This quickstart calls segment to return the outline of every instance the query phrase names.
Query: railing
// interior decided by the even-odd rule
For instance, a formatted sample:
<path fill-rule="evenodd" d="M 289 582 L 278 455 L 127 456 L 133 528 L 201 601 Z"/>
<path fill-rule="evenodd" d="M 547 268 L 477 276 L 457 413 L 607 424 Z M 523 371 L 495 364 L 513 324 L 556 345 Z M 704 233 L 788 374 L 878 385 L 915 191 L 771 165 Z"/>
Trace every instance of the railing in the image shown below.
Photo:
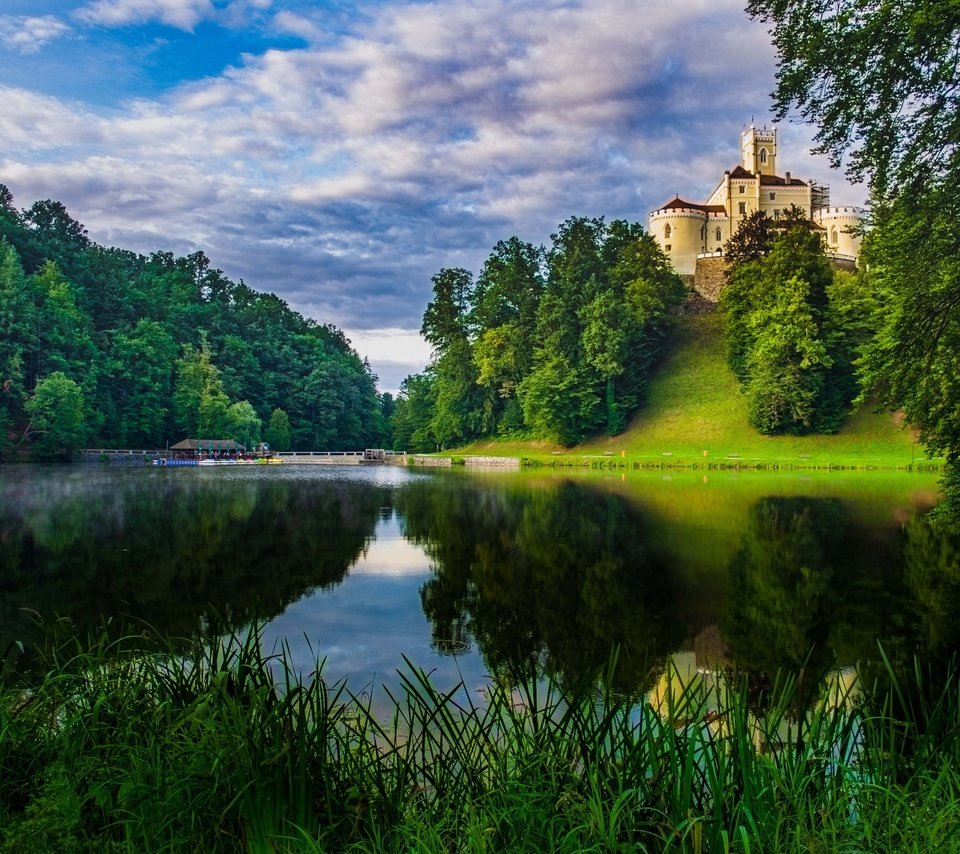
<path fill-rule="evenodd" d="M 88 448 L 83 450 L 83 455 L 88 455 L 127 456 L 147 456 L 151 457 L 164 455 L 168 452 L 163 449 L 120 449 L 98 448 Z"/>
<path fill-rule="evenodd" d="M 358 458 L 362 459 L 364 456 L 364 451 L 341 451 L 333 452 L 311 451 L 285 451 L 281 452 L 274 452 L 276 456 L 285 459 L 308 458 L 332 458 L 353 459 Z"/>
<path fill-rule="evenodd" d="M 324 462 L 350 464 L 364 462 L 404 463 L 408 460 L 406 452 L 400 452 L 384 449 L 366 449 L 362 451 L 292 451 L 274 452 L 274 456 L 289 462 Z M 82 451 L 83 459 L 101 459 L 105 457 L 120 459 L 159 459 L 171 458 L 172 452 L 167 449 L 128 449 L 106 448 L 87 448 Z"/>

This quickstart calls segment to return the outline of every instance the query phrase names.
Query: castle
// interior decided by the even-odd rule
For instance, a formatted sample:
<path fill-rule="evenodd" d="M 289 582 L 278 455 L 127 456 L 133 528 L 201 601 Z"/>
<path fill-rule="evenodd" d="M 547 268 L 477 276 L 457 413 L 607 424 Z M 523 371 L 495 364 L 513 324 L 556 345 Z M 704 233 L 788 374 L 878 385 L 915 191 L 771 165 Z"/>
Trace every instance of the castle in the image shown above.
<path fill-rule="evenodd" d="M 777 130 L 750 126 L 741 133 L 741 162 L 735 169 L 727 171 L 705 203 L 696 203 L 683 200 L 678 196 L 650 213 L 648 231 L 657 240 L 678 273 L 687 278 L 704 298 L 715 299 L 723 280 L 723 246 L 751 213 L 759 209 L 777 221 L 784 210 L 795 206 L 805 212 L 809 219 L 822 229 L 828 254 L 837 266 L 853 268 L 859 253 L 862 238 L 851 230 L 862 224 L 865 212 L 859 207 L 829 207 L 829 187 L 793 177 L 787 171 L 782 177 L 776 173 L 777 145 Z"/>

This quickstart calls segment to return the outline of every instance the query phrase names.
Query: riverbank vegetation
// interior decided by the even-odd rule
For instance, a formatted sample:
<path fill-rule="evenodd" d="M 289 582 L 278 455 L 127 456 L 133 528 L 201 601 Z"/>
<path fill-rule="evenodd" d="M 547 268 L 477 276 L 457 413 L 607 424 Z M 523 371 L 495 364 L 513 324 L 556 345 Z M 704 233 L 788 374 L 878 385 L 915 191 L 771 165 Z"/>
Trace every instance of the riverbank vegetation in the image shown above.
<path fill-rule="evenodd" d="M 640 400 L 652 368 L 662 352 L 675 308 L 686 298 L 685 288 L 654 239 L 636 223 L 572 217 L 560 225 L 548 250 L 528 244 L 515 237 L 497 244 L 476 281 L 467 269 L 444 269 L 433 278 L 433 299 L 424 311 L 422 333 L 433 347 L 433 359 L 423 373 L 406 378 L 393 419 L 395 447 L 416 451 L 432 451 L 459 445 L 478 437 L 515 434 L 570 445 L 599 432 L 619 434 Z"/>
<path fill-rule="evenodd" d="M 845 165 L 851 178 L 869 182 L 872 228 L 865 241 L 863 258 L 870 273 L 870 285 L 881 308 L 873 335 L 867 341 L 859 364 L 863 389 L 878 392 L 883 403 L 902 407 L 930 449 L 947 457 L 945 512 L 957 517 L 960 458 L 960 348 L 960 273 L 956 251 L 960 236 L 957 187 L 960 176 L 957 125 L 960 102 L 960 49 L 956 37 L 960 20 L 957 4 L 844 0 L 829 5 L 817 0 L 750 0 L 747 13 L 768 26 L 779 57 L 774 97 L 777 119 L 798 114 L 816 127 L 817 152 L 827 154 L 835 166 Z"/>
<path fill-rule="evenodd" d="M 279 451 L 291 448 L 353 449 L 384 444 L 392 399 L 376 391 L 376 377 L 338 328 L 303 318 L 277 297 L 230 280 L 200 252 L 182 258 L 159 250 L 147 257 L 129 251 L 96 245 L 59 202 L 45 200 L 18 211 L 7 188 L 0 184 L 0 457 L 63 458 L 87 444 L 104 447 L 162 448 L 185 437 L 233 438 L 248 446 L 264 439 Z"/>
<path fill-rule="evenodd" d="M 482 697 L 437 686 L 410 664 L 402 674 L 402 690 L 378 711 L 369 699 L 294 673 L 283 653 L 264 655 L 256 631 L 225 645 L 219 640 L 146 653 L 141 637 L 75 655 L 63 647 L 48 660 L 48 675 L 4 676 L 0 685 L 0 851 L 276 850 L 281 851 L 560 851 L 671 850 L 704 852 L 937 851 L 960 830 L 960 689 L 955 666 L 897 668 L 881 655 L 861 669 L 859 684 L 836 676 L 810 695 L 788 676 L 762 688 L 730 673 L 713 681 L 698 675 L 685 685 L 668 668 L 655 691 L 640 697 L 611 693 L 603 675 L 577 686 L 521 678 L 516 686 L 494 683 Z"/>
<path fill-rule="evenodd" d="M 676 468 L 878 468 L 889 469 L 942 468 L 943 458 L 929 457 L 915 430 L 910 429 L 898 412 L 878 411 L 870 402 L 863 405 L 831 434 L 812 433 L 763 435 L 750 424 L 746 398 L 737 379 L 727 363 L 723 316 L 717 312 L 676 317 L 670 348 L 650 377 L 643 405 L 632 416 L 625 431 L 615 436 L 596 436 L 570 448 L 555 444 L 509 437 L 477 440 L 456 451 L 462 455 L 517 456 L 545 465 L 615 465 Z"/>

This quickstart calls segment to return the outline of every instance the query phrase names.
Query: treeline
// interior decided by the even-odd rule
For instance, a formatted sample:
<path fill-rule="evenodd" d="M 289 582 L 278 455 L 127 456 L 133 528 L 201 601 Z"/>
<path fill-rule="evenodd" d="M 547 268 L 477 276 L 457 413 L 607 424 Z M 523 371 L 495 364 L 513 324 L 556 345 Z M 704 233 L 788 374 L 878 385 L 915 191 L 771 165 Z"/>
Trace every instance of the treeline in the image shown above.
<path fill-rule="evenodd" d="M 263 439 L 279 450 L 293 448 L 352 449 L 385 444 L 392 399 L 376 391 L 376 378 L 339 329 L 304 318 L 276 296 L 230 280 L 200 252 L 179 258 L 166 251 L 145 255 L 95 244 L 59 201 L 40 201 L 20 212 L 7 188 L 0 184 L 0 453 L 27 450 L 32 458 L 60 457 L 88 444 L 143 448 L 163 447 L 185 438 L 234 438 L 248 446 Z"/>
<path fill-rule="evenodd" d="M 433 347 L 433 359 L 424 371 L 403 381 L 394 416 L 394 447 L 431 452 L 495 434 L 545 438 L 568 446 L 602 430 L 614 435 L 625 428 L 628 414 L 637 406 L 651 368 L 660 353 L 674 310 L 685 298 L 687 290 L 652 237 L 637 223 L 573 217 L 561 224 L 548 249 L 513 238 L 497 243 L 476 280 L 467 269 L 443 269 L 433 277 L 433 298 L 424 312 L 421 334 Z"/>
<path fill-rule="evenodd" d="M 878 303 L 864 274 L 833 269 L 826 255 L 824 243 L 818 229 L 797 209 L 785 210 L 776 222 L 762 211 L 754 211 L 727 244 L 727 283 L 720 296 L 729 365 L 742 383 L 750 421 L 761 433 L 831 433 L 837 431 L 860 390 L 856 366 L 875 329 Z"/>

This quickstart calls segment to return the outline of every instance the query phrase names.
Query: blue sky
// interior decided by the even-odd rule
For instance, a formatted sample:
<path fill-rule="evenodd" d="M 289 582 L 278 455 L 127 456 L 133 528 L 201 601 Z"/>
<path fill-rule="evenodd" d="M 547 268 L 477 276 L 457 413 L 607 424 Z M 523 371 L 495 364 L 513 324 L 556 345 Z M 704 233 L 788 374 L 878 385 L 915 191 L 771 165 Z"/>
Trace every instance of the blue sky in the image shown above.
<path fill-rule="evenodd" d="M 416 333 L 430 292 L 430 277 L 442 267 L 464 266 L 476 273 L 496 241 L 513 236 L 542 243 L 571 214 L 645 221 L 649 211 L 676 193 L 701 201 L 738 157 L 738 135 L 745 122 L 767 119 L 775 60 L 764 27 L 745 18 L 742 0 L 530 0 L 446 0 L 442 2 L 309 2 L 305 0 L 1 0 L 0 5 L 0 182 L 7 184 L 21 208 L 46 197 L 61 200 L 97 242 L 142 251 L 204 252 L 232 278 L 280 295 L 301 313 L 342 327 L 391 391 L 429 355 Z M 864 195 L 809 154 L 810 129 L 787 123 L 780 128 L 780 170 L 830 182 L 834 204 L 861 204 Z"/>

